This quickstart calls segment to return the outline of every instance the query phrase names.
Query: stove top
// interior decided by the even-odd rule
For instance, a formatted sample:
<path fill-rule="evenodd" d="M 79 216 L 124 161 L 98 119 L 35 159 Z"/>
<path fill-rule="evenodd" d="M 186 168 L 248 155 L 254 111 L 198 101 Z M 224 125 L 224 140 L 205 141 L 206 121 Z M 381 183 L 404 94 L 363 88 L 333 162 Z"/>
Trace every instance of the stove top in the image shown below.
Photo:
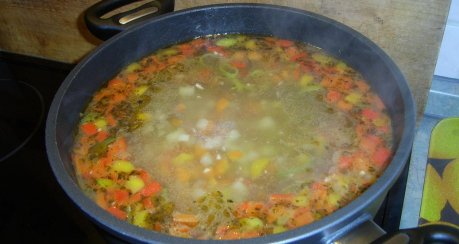
<path fill-rule="evenodd" d="M 0 243 L 96 243 L 119 242 L 94 224 L 73 204 L 60 187 L 54 177 L 47 159 L 44 139 L 46 116 L 54 95 L 61 83 L 72 69 L 73 65 L 9 53 L 0 52 L 0 123 L 1 148 L 0 153 L 0 210 Z M 407 168 L 389 193 L 375 218 L 375 222 L 381 226 L 388 233 L 398 230 L 405 191 Z"/>

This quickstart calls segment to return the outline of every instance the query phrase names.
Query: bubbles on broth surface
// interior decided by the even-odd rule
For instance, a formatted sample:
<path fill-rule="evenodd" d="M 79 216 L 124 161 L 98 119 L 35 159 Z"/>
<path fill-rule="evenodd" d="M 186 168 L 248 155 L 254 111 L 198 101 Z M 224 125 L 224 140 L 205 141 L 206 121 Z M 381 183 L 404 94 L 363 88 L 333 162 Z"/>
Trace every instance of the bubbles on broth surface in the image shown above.
<path fill-rule="evenodd" d="M 83 115 L 74 150 L 74 160 L 81 184 L 98 203 L 116 216 L 142 227 L 185 237 L 205 239 L 230 239 L 245 238 L 280 232 L 309 223 L 331 213 L 356 197 L 378 177 L 391 155 L 391 125 L 383 104 L 370 90 L 359 74 L 342 62 L 310 46 L 270 37 L 232 35 L 201 38 L 161 50 L 129 66 L 97 93 Z"/>

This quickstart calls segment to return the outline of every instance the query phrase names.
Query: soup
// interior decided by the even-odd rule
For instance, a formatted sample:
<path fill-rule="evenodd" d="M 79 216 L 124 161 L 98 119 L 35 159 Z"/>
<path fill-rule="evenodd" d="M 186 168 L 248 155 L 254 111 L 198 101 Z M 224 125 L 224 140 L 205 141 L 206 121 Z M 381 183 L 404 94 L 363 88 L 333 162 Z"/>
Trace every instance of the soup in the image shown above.
<path fill-rule="evenodd" d="M 81 115 L 72 155 L 79 183 L 84 192 L 100 206 L 118 218 L 144 228 L 180 237 L 202 239 L 240 239 L 279 233 L 308 224 L 334 212 L 356 198 L 378 178 L 392 157 L 392 139 L 391 122 L 382 102 L 359 73 L 343 62 L 310 45 L 272 37 L 239 35 L 218 35 L 199 38 L 162 49 L 126 67 L 97 92 Z"/>

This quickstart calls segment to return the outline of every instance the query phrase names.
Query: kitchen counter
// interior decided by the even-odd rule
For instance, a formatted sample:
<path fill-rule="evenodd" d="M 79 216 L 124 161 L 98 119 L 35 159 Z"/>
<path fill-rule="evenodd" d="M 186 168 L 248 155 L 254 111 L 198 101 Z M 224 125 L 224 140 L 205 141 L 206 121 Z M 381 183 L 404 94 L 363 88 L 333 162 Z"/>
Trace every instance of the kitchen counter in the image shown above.
<path fill-rule="evenodd" d="M 408 81 L 416 101 L 418 117 L 422 117 L 445 25 L 446 18 L 451 0 L 440 0 L 436 1 L 426 0 L 356 0 L 352 1 L 342 0 L 332 1 L 314 0 L 306 1 L 284 0 L 253 0 L 249 1 L 227 0 L 191 0 L 189 1 L 176 1 L 176 10 L 207 4 L 233 2 L 251 2 L 277 4 L 304 9 L 329 17 L 350 26 L 368 37 L 385 50 L 394 60 L 398 64 Z M 97 1 L 93 0 L 53 0 L 39 1 L 23 0 L 19 1 L 9 0 L 3 0 L 0 9 L 0 49 L 5 51 L 40 57 L 53 60 L 70 63 L 75 63 L 101 43 L 87 31 L 83 21 L 82 14 L 84 10 Z"/>

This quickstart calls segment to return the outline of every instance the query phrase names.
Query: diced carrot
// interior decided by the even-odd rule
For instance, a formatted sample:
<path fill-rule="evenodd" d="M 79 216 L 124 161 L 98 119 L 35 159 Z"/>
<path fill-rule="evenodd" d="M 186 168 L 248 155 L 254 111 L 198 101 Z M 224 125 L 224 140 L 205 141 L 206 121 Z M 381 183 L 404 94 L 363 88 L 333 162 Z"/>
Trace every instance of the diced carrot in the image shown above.
<path fill-rule="evenodd" d="M 293 217 L 289 220 L 288 225 L 289 227 L 293 228 L 305 225 L 310 223 L 314 221 L 314 217 L 310 209 L 305 207 L 303 207 L 295 210 Z"/>
<path fill-rule="evenodd" d="M 353 105 L 352 104 L 347 102 L 343 100 L 339 100 L 337 104 L 338 108 L 342 109 L 344 111 L 350 111 L 353 107 Z"/>
<path fill-rule="evenodd" d="M 299 80 L 300 79 L 301 71 L 301 66 L 297 66 L 294 70 L 293 72 L 293 76 L 295 80 Z"/>
<path fill-rule="evenodd" d="M 142 194 L 139 192 L 136 193 L 130 196 L 129 200 L 128 201 L 130 204 L 135 203 L 136 203 L 142 200 Z"/>
<path fill-rule="evenodd" d="M 339 80 L 339 88 L 341 88 L 343 90 L 347 90 L 351 89 L 353 84 L 353 80 L 350 78 L 346 76 L 341 76 Z"/>
<path fill-rule="evenodd" d="M 269 198 L 269 202 L 272 204 L 287 204 L 292 203 L 295 198 L 296 197 L 292 194 L 271 194 Z"/>
<path fill-rule="evenodd" d="M 372 156 L 373 162 L 374 160 L 375 165 L 381 168 L 385 166 L 387 162 L 391 155 L 391 150 L 383 146 L 382 146 L 377 149 L 376 150 Z"/>
<path fill-rule="evenodd" d="M 292 209 L 284 205 L 272 205 L 268 211 L 267 209 L 266 221 L 271 224 L 277 221 L 281 218 L 288 218 L 292 217 Z"/>
<path fill-rule="evenodd" d="M 338 167 L 341 169 L 347 169 L 351 167 L 352 165 L 352 156 L 347 156 L 343 155 L 339 158 Z"/>
<path fill-rule="evenodd" d="M 251 201 L 247 201 L 238 205 L 237 209 L 236 207 L 235 215 L 240 218 L 245 217 L 255 217 L 264 216 L 266 213 L 267 209 L 264 203 L 262 202 Z"/>
<path fill-rule="evenodd" d="M 107 131 L 101 131 L 97 133 L 96 138 L 95 138 L 97 142 L 101 142 L 108 138 L 109 134 Z"/>
<path fill-rule="evenodd" d="M 89 136 L 93 135 L 97 133 L 97 128 L 95 124 L 90 122 L 86 123 L 85 123 L 81 125 L 81 129 L 85 135 Z"/>
<path fill-rule="evenodd" d="M 196 48 L 197 46 L 198 48 L 203 46 L 204 45 L 206 41 L 203 39 L 198 38 L 200 39 L 196 39 L 190 42 L 190 45 Z"/>
<path fill-rule="evenodd" d="M 117 140 L 112 143 L 110 149 L 114 150 L 116 152 L 122 151 L 122 152 L 126 151 L 127 147 L 127 145 L 126 141 L 124 137 L 119 137 Z"/>
<path fill-rule="evenodd" d="M 322 205 L 326 200 L 328 193 L 328 187 L 323 184 L 325 183 L 318 182 L 314 182 L 311 188 L 311 199 L 315 204 Z"/>
<path fill-rule="evenodd" d="M 139 77 L 140 76 L 136 73 L 129 73 L 126 78 L 127 78 L 128 82 L 132 82 L 131 83 L 136 81 Z"/>
<path fill-rule="evenodd" d="M 225 98 L 220 98 L 217 102 L 215 107 L 217 112 L 222 112 L 228 107 L 230 102 Z"/>
<path fill-rule="evenodd" d="M 361 138 L 359 145 L 359 148 L 366 152 L 370 154 L 372 154 L 380 144 L 382 141 L 383 140 L 379 137 L 371 134 Z"/>
<path fill-rule="evenodd" d="M 120 79 L 119 78 L 115 78 L 111 80 L 110 80 L 108 84 L 108 87 L 112 89 L 116 89 L 121 87 L 124 86 L 124 82 Z"/>
<path fill-rule="evenodd" d="M 127 96 L 125 94 L 119 93 L 115 93 L 112 97 L 111 101 L 110 99 L 111 102 L 116 104 L 121 102 L 125 100 L 126 100 Z"/>
<path fill-rule="evenodd" d="M 184 60 L 187 57 L 184 55 L 174 55 L 176 56 L 172 56 L 167 59 L 167 63 L 170 65 L 178 63 Z"/>
<path fill-rule="evenodd" d="M 325 76 L 321 81 L 321 85 L 328 88 L 335 87 L 338 82 L 337 77 L 335 76 Z"/>
<path fill-rule="evenodd" d="M 279 46 L 284 47 L 289 47 L 293 45 L 295 43 L 292 41 L 284 39 L 281 39 L 279 40 L 275 43 Z"/>
<path fill-rule="evenodd" d="M 129 198 L 129 192 L 127 190 L 123 189 L 118 189 L 113 191 L 113 197 L 115 201 L 118 205 L 122 205 L 126 204 Z"/>
<path fill-rule="evenodd" d="M 359 124 L 355 126 L 356 130 L 356 134 L 358 138 L 362 138 L 363 137 L 367 134 L 368 130 L 367 126 L 366 126 L 362 124 Z"/>
<path fill-rule="evenodd" d="M 363 92 L 367 92 L 370 88 L 370 87 L 365 81 L 361 80 L 357 80 L 356 82 L 355 80 L 355 84 L 356 84 L 358 89 Z"/>
<path fill-rule="evenodd" d="M 362 110 L 362 116 L 367 119 L 369 120 L 373 120 L 379 117 L 379 114 L 375 111 L 369 108 L 366 108 Z"/>
<path fill-rule="evenodd" d="M 117 121 L 111 113 L 110 113 L 106 115 L 106 119 L 109 126 L 113 127 L 117 125 Z"/>
<path fill-rule="evenodd" d="M 148 198 L 144 198 L 142 201 L 143 205 L 144 205 L 145 209 L 150 209 L 154 208 L 154 206 L 152 202 L 151 198 L 147 197 Z"/>
<path fill-rule="evenodd" d="M 178 46 L 178 47 L 182 53 L 184 55 L 188 56 L 194 53 L 194 50 L 192 45 L 187 43 L 183 44 L 182 44 Z"/>
<path fill-rule="evenodd" d="M 219 225 L 216 229 L 215 234 L 217 238 L 217 239 L 221 239 L 221 237 L 222 237 L 229 231 L 230 227 L 228 224 L 222 224 L 224 225 Z"/>
<path fill-rule="evenodd" d="M 244 69 L 246 67 L 246 63 L 242 61 L 237 60 L 233 60 L 231 63 L 232 66 L 239 69 Z"/>
<path fill-rule="evenodd" d="M 157 71 L 157 65 L 154 63 L 150 63 L 152 64 L 149 64 L 143 68 L 142 72 L 147 74 L 151 74 Z"/>
<path fill-rule="evenodd" d="M 139 175 L 144 182 L 149 182 L 150 180 L 150 175 L 144 170 L 139 170 Z"/>
<path fill-rule="evenodd" d="M 104 167 L 110 166 L 112 164 L 113 158 L 107 156 L 99 158 L 98 163 L 104 165 Z"/>
<path fill-rule="evenodd" d="M 192 214 L 188 214 L 176 212 L 174 212 L 173 215 L 173 221 L 177 223 L 185 224 L 192 227 L 197 225 L 199 221 L 199 220 L 196 216 Z"/>
<path fill-rule="evenodd" d="M 369 169 L 371 166 L 370 158 L 369 158 L 367 153 L 364 151 L 359 151 L 353 154 L 353 159 L 352 168 L 356 171 L 361 171 L 361 170 L 365 171 L 369 170 Z"/>
<path fill-rule="evenodd" d="M 327 189 L 327 187 L 322 183 L 320 182 L 316 182 L 312 184 L 311 189 L 314 191 L 326 191 Z"/>
<path fill-rule="evenodd" d="M 294 55 L 290 56 L 290 60 L 293 61 L 297 61 L 307 56 L 308 55 L 304 52 L 300 52 Z"/>
<path fill-rule="evenodd" d="M 341 93 L 337 91 L 333 90 L 329 90 L 327 93 L 326 98 L 327 101 L 331 103 L 333 103 L 338 102 L 341 98 Z"/>
<path fill-rule="evenodd" d="M 127 214 L 123 211 L 113 206 L 108 208 L 107 207 L 107 211 L 111 213 L 114 216 L 119 219 L 123 220 L 127 219 Z"/>
<path fill-rule="evenodd" d="M 106 168 L 106 165 L 105 165 L 101 163 L 97 163 L 96 165 L 95 163 L 89 173 L 91 177 L 95 179 L 105 177 L 107 175 L 108 171 Z"/>
<path fill-rule="evenodd" d="M 229 151 L 227 154 L 228 158 L 231 160 L 236 160 L 241 158 L 242 156 L 242 152 L 237 150 L 233 150 L 235 151 Z"/>
<path fill-rule="evenodd" d="M 96 196 L 95 200 L 98 206 L 99 206 L 103 208 L 107 208 L 109 205 L 106 199 L 106 194 L 104 192 L 98 191 L 96 192 Z"/>
<path fill-rule="evenodd" d="M 150 196 L 160 191 L 161 190 L 161 186 L 158 182 L 154 181 L 152 181 L 152 182 L 148 184 L 141 190 L 141 194 L 144 196 Z"/>

